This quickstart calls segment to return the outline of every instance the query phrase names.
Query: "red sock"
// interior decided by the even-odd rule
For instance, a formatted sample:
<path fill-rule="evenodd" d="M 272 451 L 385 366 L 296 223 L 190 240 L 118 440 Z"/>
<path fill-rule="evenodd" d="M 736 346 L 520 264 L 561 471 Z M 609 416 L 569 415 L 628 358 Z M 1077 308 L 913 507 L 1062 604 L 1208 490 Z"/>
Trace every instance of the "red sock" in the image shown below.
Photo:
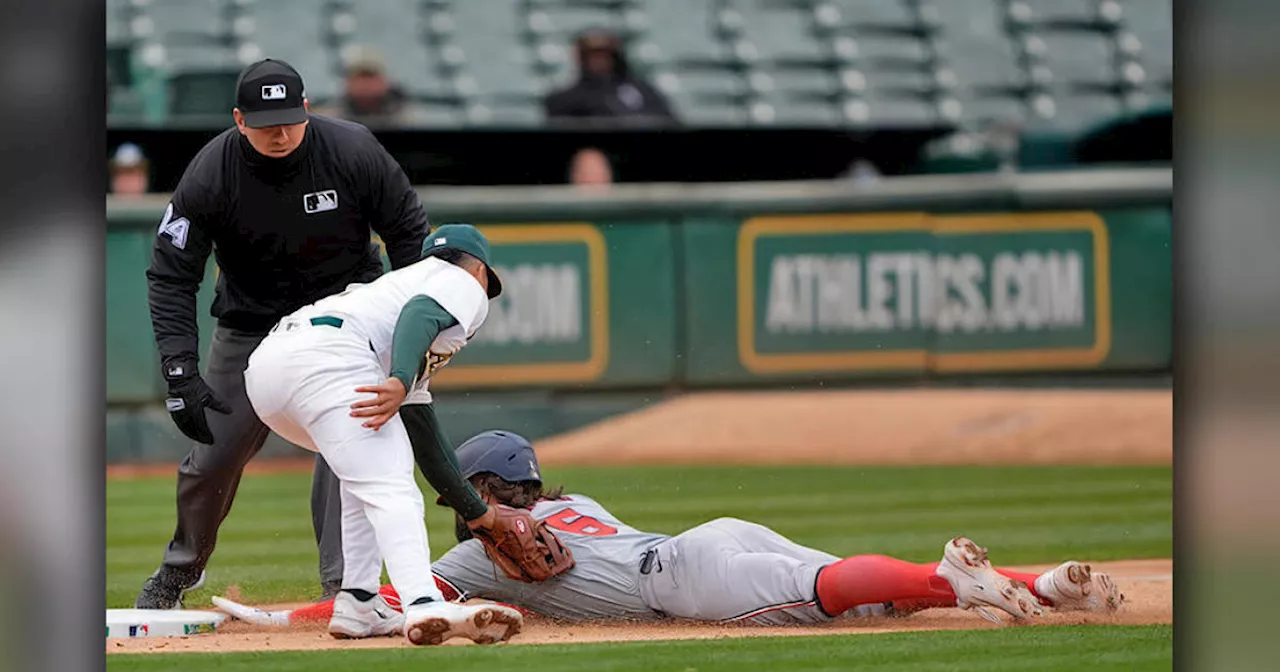
<path fill-rule="evenodd" d="M 1045 597 L 1037 592 L 1035 582 L 1040 574 L 1022 572 L 996 567 L 996 571 L 1008 578 L 1024 582 L 1035 596 L 1043 603 L 1049 606 L 1052 606 Z"/>
<path fill-rule="evenodd" d="M 936 574 L 937 563 L 916 564 L 881 555 L 858 555 L 837 562 L 822 569 L 818 577 L 816 591 L 820 606 L 825 613 L 835 616 L 857 605 L 891 602 L 907 601 L 922 600 L 930 601 L 930 606 L 955 606 L 955 596 L 948 582 Z"/>
<path fill-rule="evenodd" d="M 334 601 L 331 599 L 329 600 L 293 610 L 290 615 L 290 623 L 317 622 L 328 622 L 332 616 Z"/>

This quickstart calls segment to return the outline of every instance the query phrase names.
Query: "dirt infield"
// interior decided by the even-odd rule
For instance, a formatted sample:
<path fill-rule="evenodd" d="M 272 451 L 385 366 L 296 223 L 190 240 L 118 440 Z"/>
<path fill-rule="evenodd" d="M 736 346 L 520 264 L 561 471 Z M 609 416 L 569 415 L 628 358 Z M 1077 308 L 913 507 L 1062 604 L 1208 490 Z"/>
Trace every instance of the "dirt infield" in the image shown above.
<path fill-rule="evenodd" d="M 861 634 L 906 631 L 998 628 L 977 615 L 956 609 L 931 609 L 903 618 L 842 619 L 825 626 L 791 627 L 761 627 L 680 622 L 561 624 L 537 617 L 526 618 L 525 630 L 511 641 L 509 645 L 681 639 L 711 639 L 731 637 Z M 106 653 L 151 653 L 265 651 L 408 647 L 401 637 L 363 640 L 336 640 L 325 634 L 323 623 L 271 629 L 232 621 L 215 634 L 169 638 L 107 639 Z M 1041 621 L 1045 624 L 1155 624 L 1172 622 L 1172 560 L 1142 560 L 1094 564 L 1095 569 L 1113 573 L 1128 600 L 1116 615 L 1070 613 L 1058 614 L 1048 613 Z M 471 645 L 464 640 L 454 640 L 447 645 Z M 1048 568 L 1041 566 L 1023 570 L 1036 571 Z M 288 608 L 280 604 L 271 608 Z"/>
<path fill-rule="evenodd" d="M 1092 464 L 1169 464 L 1172 459 L 1173 396 L 1171 390 L 1026 390 L 989 389 L 921 390 L 719 392 L 689 394 L 535 443 L 543 465 L 626 464 Z M 251 461 L 245 473 L 309 472 L 313 467 L 313 457 Z M 174 464 L 109 465 L 108 478 L 134 478 L 174 474 Z"/>
<path fill-rule="evenodd" d="M 750 464 L 793 463 L 822 464 L 1168 464 L 1172 458 L 1172 392 L 1168 390 L 960 390 L 720 392 L 687 395 L 536 443 L 542 464 L 656 464 L 679 463 Z"/>

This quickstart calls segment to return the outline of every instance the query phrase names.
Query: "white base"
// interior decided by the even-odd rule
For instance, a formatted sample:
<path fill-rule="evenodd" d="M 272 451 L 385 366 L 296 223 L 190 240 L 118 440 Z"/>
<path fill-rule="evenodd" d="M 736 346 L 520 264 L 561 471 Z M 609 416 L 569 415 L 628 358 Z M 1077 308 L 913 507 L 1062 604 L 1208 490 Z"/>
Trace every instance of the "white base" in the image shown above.
<path fill-rule="evenodd" d="M 222 613 L 210 611 L 186 610 L 106 609 L 106 638 L 154 637 L 181 636 L 212 633 L 228 616 Z"/>

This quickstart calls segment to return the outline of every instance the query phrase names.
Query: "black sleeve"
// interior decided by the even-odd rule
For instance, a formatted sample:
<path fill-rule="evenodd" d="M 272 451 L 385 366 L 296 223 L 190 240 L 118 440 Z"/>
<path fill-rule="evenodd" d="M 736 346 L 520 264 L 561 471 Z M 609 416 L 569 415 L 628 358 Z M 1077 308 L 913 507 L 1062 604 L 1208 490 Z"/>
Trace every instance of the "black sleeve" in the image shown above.
<path fill-rule="evenodd" d="M 547 119 L 567 118 L 576 116 L 574 101 L 574 93 L 572 89 L 550 93 L 543 99 L 544 112 Z"/>
<path fill-rule="evenodd" d="M 373 230 L 381 236 L 393 269 L 402 268 L 421 260 L 421 247 L 429 229 L 427 215 L 417 194 L 412 187 L 402 168 L 377 140 L 371 138 L 372 146 L 369 151 L 368 210 L 366 216 Z"/>
<path fill-rule="evenodd" d="M 162 361 L 178 358 L 198 358 L 198 331 L 196 311 L 196 294 L 205 273 L 206 262 L 213 246 L 209 225 L 218 217 L 216 198 L 211 196 L 208 189 L 192 176 L 193 168 L 184 176 L 176 189 L 160 223 L 154 241 L 150 265 L 147 270 L 149 308 L 156 342 Z"/>
<path fill-rule="evenodd" d="M 399 412 L 409 437 L 416 462 L 432 488 L 466 521 L 474 520 L 486 512 L 488 507 L 468 481 L 460 475 L 454 449 L 443 434 L 430 404 L 412 404 L 402 406 Z"/>
<path fill-rule="evenodd" d="M 645 90 L 644 92 L 647 102 L 648 112 L 658 117 L 664 118 L 674 123 L 679 121 L 670 106 L 669 102 L 661 90 L 646 81 L 641 80 Z"/>

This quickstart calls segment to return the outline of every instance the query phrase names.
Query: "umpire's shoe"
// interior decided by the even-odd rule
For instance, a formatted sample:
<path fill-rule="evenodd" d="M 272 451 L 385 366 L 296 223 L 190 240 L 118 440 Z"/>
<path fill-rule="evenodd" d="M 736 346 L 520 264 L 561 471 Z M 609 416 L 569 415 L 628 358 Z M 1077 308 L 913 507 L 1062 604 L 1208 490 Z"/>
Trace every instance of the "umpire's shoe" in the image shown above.
<path fill-rule="evenodd" d="M 205 581 L 205 572 L 201 571 L 199 575 L 193 578 L 190 572 L 162 565 L 145 583 L 135 602 L 135 609 L 182 609 L 182 597 L 187 592 L 201 587 Z"/>

